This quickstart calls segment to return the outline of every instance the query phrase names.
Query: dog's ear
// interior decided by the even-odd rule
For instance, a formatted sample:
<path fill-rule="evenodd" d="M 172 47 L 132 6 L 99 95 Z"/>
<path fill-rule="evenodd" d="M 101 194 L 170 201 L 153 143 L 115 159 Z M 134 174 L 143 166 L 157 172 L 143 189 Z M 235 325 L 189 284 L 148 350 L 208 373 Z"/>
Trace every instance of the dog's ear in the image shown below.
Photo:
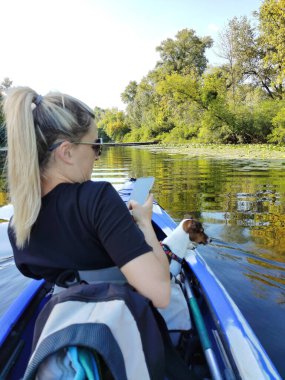
<path fill-rule="evenodd" d="M 192 226 L 193 221 L 191 220 L 193 219 L 189 219 L 188 217 L 188 219 L 184 221 L 182 225 L 183 229 L 186 233 L 190 233 L 189 232 Z"/>
<path fill-rule="evenodd" d="M 193 217 L 189 214 L 185 214 L 183 219 L 193 219 Z"/>

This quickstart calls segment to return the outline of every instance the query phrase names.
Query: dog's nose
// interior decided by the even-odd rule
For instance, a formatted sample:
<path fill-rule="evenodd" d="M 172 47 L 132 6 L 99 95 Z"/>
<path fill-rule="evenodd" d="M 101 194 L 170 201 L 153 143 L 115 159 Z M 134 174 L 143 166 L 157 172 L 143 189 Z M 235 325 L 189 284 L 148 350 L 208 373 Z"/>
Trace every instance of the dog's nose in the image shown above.
<path fill-rule="evenodd" d="M 207 243 L 211 243 L 212 242 L 212 238 L 208 238 L 207 241 Z"/>

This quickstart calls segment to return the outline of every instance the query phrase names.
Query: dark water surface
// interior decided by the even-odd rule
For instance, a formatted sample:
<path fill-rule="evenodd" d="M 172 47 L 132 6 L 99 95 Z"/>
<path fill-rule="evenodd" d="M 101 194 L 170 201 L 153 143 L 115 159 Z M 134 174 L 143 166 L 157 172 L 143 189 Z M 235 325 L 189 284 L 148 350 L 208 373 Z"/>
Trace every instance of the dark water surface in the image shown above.
<path fill-rule="evenodd" d="M 136 148 L 110 148 L 104 152 L 101 160 L 94 165 L 93 179 L 107 179 L 117 188 L 130 177 L 155 176 L 156 180 L 153 190 L 156 199 L 177 222 L 186 214 L 190 214 L 203 222 L 207 233 L 213 238 L 213 244 L 198 249 L 232 297 L 248 321 L 275 364 L 281 375 L 285 379 L 285 326 L 284 322 L 285 308 L 285 162 L 277 160 L 226 160 L 203 158 L 191 158 L 181 155 L 169 155 Z M 0 315 L 28 281 L 19 275 L 14 266 L 9 245 L 6 239 L 6 222 L 1 222 L 0 227 Z M 0 207 L 7 203 L 5 192 L 0 193 Z"/>

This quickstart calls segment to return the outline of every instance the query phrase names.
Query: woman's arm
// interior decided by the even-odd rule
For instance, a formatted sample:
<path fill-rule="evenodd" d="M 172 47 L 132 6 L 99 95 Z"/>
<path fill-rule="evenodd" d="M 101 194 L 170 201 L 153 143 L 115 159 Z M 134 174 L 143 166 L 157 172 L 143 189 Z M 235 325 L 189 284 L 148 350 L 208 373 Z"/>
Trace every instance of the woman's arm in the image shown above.
<path fill-rule="evenodd" d="M 151 194 L 146 203 L 142 206 L 134 201 L 130 201 L 129 206 L 132 212 L 133 217 L 138 226 L 143 233 L 146 241 L 153 249 L 153 251 L 144 254 L 130 261 L 121 267 L 121 270 L 129 282 L 137 291 L 151 300 L 156 307 L 162 308 L 168 305 L 170 297 L 170 276 L 168 260 L 162 249 L 153 229 L 151 222 L 153 200 L 153 196 Z"/>

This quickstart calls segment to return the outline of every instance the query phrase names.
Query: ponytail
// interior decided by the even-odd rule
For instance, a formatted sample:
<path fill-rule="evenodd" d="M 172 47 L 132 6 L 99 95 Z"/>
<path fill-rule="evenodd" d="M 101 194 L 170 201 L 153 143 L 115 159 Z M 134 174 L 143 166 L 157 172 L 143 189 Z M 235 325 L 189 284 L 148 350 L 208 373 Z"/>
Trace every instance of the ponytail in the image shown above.
<path fill-rule="evenodd" d="M 32 110 L 32 103 L 33 99 L 37 94 L 32 90 L 28 88 L 17 88 L 10 90 L 4 104 L 4 108 L 7 130 L 8 152 L 8 184 L 11 201 L 14 207 L 14 215 L 12 221 L 16 237 L 16 243 L 19 248 L 23 247 L 25 242 L 29 239 L 31 228 L 37 218 L 41 205 L 41 188 L 36 136 Z"/>
<path fill-rule="evenodd" d="M 48 165 L 51 154 L 49 147 L 59 138 L 71 141 L 79 141 L 89 130 L 94 114 L 85 104 L 70 96 L 57 93 L 52 93 L 42 97 L 28 87 L 19 87 L 10 89 L 4 102 L 4 111 L 7 131 L 8 151 L 8 185 L 11 201 L 14 207 L 14 213 L 12 224 L 15 234 L 17 247 L 22 249 L 29 240 L 32 226 L 37 219 L 41 206 L 41 179 L 44 174 L 44 169 Z"/>

